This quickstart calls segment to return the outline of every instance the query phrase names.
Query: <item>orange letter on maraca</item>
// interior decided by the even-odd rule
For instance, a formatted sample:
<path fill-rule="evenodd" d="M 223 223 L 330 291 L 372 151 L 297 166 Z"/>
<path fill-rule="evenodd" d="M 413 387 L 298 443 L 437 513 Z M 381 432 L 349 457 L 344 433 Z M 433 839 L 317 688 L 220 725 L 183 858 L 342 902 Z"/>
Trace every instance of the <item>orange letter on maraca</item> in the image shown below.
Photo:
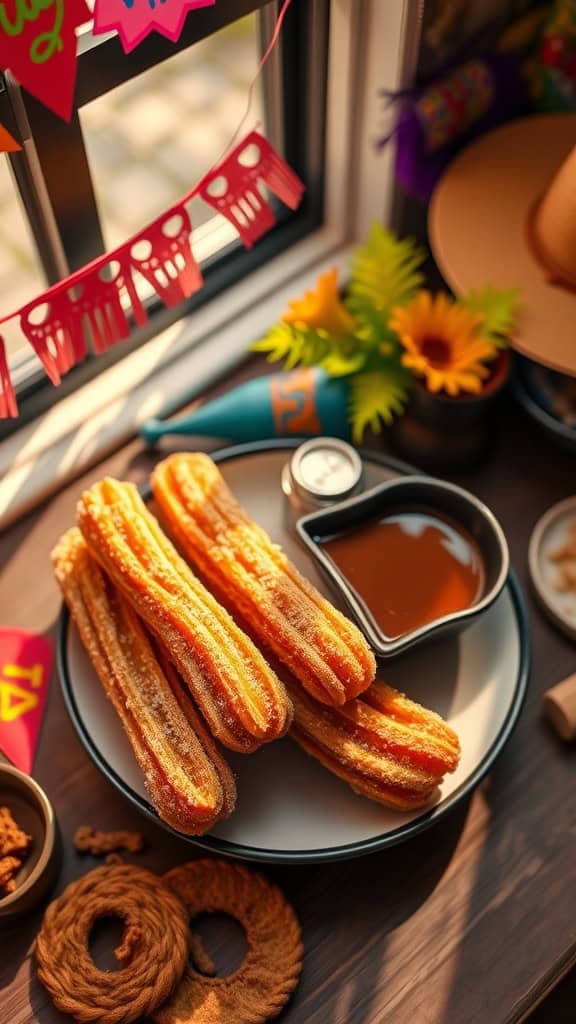
<path fill-rule="evenodd" d="M 315 383 L 314 372 L 310 369 L 302 369 L 285 380 L 272 378 L 270 385 L 274 419 L 276 431 L 279 436 L 286 434 L 302 435 L 307 434 L 318 434 L 320 430 L 320 424 L 317 414 L 314 397 Z"/>

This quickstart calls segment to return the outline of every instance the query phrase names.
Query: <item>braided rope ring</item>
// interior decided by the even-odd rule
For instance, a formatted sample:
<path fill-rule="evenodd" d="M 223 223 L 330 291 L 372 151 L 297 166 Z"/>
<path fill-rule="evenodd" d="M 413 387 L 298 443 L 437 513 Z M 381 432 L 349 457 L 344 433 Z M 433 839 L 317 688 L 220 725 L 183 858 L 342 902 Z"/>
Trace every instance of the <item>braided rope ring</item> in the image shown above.
<path fill-rule="evenodd" d="M 189 963 L 183 978 L 171 999 L 152 1016 L 157 1024 L 261 1024 L 279 1013 L 296 987 L 301 972 L 303 951 L 300 927 L 293 909 L 286 901 L 279 889 L 264 878 L 238 865 L 215 860 L 202 860 L 189 863 L 168 872 L 164 878 L 186 906 L 191 918 L 205 912 L 221 912 L 236 918 L 246 930 L 248 950 L 245 960 L 235 972 L 225 977 L 207 977 L 198 973 Z"/>
<path fill-rule="evenodd" d="M 171 994 L 182 975 L 187 961 L 189 945 L 188 913 L 178 897 L 155 875 L 138 867 L 123 865 L 97 868 L 79 880 L 68 885 L 60 897 L 51 903 L 45 914 L 35 947 L 39 979 L 48 991 L 56 1007 L 81 1022 L 97 1022 L 101 1024 L 126 1024 L 152 1012 Z M 102 971 L 93 963 L 88 946 L 90 934 L 95 920 L 105 916 L 119 917 L 125 924 L 122 940 L 115 954 L 121 965 L 117 971 Z"/>

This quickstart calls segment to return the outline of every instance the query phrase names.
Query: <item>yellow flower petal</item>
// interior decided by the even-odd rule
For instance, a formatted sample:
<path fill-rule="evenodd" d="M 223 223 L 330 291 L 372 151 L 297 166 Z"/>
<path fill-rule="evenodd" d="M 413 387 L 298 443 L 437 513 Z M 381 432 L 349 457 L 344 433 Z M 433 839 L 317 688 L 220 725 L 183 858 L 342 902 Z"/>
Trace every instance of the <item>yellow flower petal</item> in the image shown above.
<path fill-rule="evenodd" d="M 487 338 L 478 333 L 482 320 L 482 316 L 458 306 L 442 293 L 433 297 L 429 292 L 422 290 L 405 308 L 396 308 L 392 311 L 390 326 L 397 334 L 405 351 L 402 357 L 402 364 L 425 378 L 427 387 L 434 393 L 443 390 L 454 396 L 463 391 L 477 393 L 481 391 L 483 381 L 489 374 L 489 368 L 483 364 L 497 356 L 496 346 Z"/>
<path fill-rule="evenodd" d="M 332 335 L 340 335 L 353 332 L 355 328 L 355 321 L 342 304 L 338 292 L 338 270 L 334 268 L 318 278 L 316 285 L 316 289 L 307 291 L 303 298 L 289 301 L 289 310 L 283 314 L 282 319 L 285 323 L 292 324 L 302 323 L 312 328 L 321 329 Z"/>

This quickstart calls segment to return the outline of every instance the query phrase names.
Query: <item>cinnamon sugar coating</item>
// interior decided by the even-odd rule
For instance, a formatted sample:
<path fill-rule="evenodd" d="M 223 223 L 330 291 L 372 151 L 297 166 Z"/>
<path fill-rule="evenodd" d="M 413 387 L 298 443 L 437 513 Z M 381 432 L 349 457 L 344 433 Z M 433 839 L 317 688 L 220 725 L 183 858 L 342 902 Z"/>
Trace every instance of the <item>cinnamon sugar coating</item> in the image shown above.
<path fill-rule="evenodd" d="M 78 524 L 90 550 L 122 594 L 157 638 L 185 681 L 213 735 L 231 749 L 247 753 L 283 735 L 291 724 L 292 708 L 284 687 L 256 647 L 182 560 L 142 501 L 134 485 L 106 478 L 85 492 L 78 505 Z"/>
<path fill-rule="evenodd" d="M 282 550 L 247 514 L 232 494 L 216 465 L 208 456 L 200 453 L 172 455 L 157 465 L 152 475 L 154 496 L 169 531 L 185 554 L 209 582 L 225 595 L 228 605 L 245 620 L 260 642 L 271 650 L 308 692 L 324 704 L 340 706 L 366 689 L 374 678 L 376 666 L 374 656 L 359 629 L 336 609 L 301 575 Z"/>
<path fill-rule="evenodd" d="M 362 696 L 338 709 L 325 708 L 295 686 L 289 686 L 293 701 L 295 715 L 291 735 L 302 748 L 352 787 L 355 792 L 393 808 L 408 810 L 424 806 L 432 800 L 445 774 L 455 771 L 460 757 L 460 744 L 456 734 L 439 715 L 420 706 L 384 683 L 376 682 Z"/>
<path fill-rule="evenodd" d="M 106 693 L 119 717 L 143 775 L 150 798 L 161 818 L 177 830 L 189 834 L 202 834 L 218 820 L 231 814 L 235 801 L 235 787 L 232 775 L 188 697 L 181 694 L 172 667 L 163 665 L 143 625 L 130 605 L 111 582 L 91 555 L 79 531 L 73 528 L 62 537 L 52 555 L 55 575 L 87 651 Z"/>

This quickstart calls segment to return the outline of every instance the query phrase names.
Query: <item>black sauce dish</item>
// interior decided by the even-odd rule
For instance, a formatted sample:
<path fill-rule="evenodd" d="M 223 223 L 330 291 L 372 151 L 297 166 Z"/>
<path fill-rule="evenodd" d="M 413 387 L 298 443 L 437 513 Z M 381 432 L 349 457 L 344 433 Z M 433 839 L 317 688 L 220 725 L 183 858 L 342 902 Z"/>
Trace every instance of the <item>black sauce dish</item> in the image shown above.
<path fill-rule="evenodd" d="M 330 507 L 301 517 L 296 524 L 298 535 L 334 587 L 343 597 L 352 616 L 377 655 L 384 658 L 400 654 L 408 648 L 427 639 L 461 631 L 492 605 L 503 589 L 507 579 L 510 564 L 508 546 L 502 528 L 489 508 L 471 493 L 451 483 L 425 476 L 409 476 L 391 480 Z M 369 608 L 322 547 L 323 543 L 336 536 L 408 508 L 418 508 L 451 520 L 456 526 L 460 525 L 476 542 L 482 559 L 484 572 L 482 588 L 478 596 L 469 606 L 433 620 L 400 636 L 392 638 L 386 635 L 376 621 Z"/>

